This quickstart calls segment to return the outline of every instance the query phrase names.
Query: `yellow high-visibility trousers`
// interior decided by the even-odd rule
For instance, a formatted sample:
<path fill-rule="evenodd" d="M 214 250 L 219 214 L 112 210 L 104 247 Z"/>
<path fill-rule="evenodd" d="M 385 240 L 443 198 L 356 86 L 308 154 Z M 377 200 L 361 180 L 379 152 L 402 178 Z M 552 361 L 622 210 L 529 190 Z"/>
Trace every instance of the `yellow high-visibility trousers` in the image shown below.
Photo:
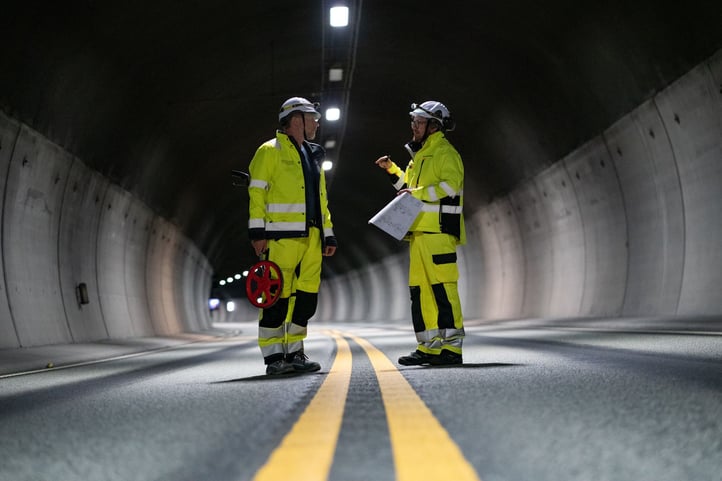
<path fill-rule="evenodd" d="M 316 228 L 309 228 L 309 237 L 269 240 L 267 259 L 279 265 L 283 278 L 281 295 L 274 305 L 260 311 L 259 322 L 258 343 L 266 364 L 282 359 L 287 355 L 303 350 L 303 341 L 307 335 L 308 320 L 315 314 L 319 289 L 322 263 L 322 254 L 320 230 Z"/>
<path fill-rule="evenodd" d="M 460 299 L 458 293 L 458 271 L 456 251 L 456 237 L 443 233 L 420 233 L 416 232 L 411 235 L 410 244 L 409 289 L 410 287 L 412 321 L 418 344 L 417 349 L 427 354 L 438 355 L 443 350 L 448 350 L 457 354 L 462 354 L 462 346 L 464 335 L 463 320 Z"/>

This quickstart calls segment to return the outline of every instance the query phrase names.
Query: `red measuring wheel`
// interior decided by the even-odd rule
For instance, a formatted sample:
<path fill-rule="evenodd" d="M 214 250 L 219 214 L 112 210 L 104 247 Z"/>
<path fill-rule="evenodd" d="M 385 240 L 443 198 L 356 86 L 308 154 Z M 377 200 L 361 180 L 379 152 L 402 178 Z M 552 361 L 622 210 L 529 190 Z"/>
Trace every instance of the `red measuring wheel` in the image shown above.
<path fill-rule="evenodd" d="M 282 285 L 283 281 L 281 271 L 278 265 L 271 261 L 263 260 L 250 267 L 246 282 L 246 295 L 253 306 L 261 308 L 267 308 L 273 306 L 280 297 L 282 290 Z"/>

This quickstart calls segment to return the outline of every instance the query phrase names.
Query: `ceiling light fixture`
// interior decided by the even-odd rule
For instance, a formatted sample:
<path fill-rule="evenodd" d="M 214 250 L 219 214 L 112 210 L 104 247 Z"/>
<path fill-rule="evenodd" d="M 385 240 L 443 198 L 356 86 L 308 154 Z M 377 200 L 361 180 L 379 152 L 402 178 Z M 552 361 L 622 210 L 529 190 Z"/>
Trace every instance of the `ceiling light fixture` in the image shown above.
<path fill-rule="evenodd" d="M 335 6 L 330 8 L 330 25 L 333 27 L 344 27 L 348 25 L 348 21 L 349 11 L 348 7 L 344 6 Z"/>
<path fill-rule="evenodd" d="M 343 79 L 343 69 L 341 68 L 330 68 L 329 71 L 328 76 L 328 80 L 331 82 L 335 82 L 342 81 Z"/>
<path fill-rule="evenodd" d="M 340 119 L 340 109 L 335 107 L 327 108 L 325 116 L 326 120 L 331 121 L 336 121 Z"/>

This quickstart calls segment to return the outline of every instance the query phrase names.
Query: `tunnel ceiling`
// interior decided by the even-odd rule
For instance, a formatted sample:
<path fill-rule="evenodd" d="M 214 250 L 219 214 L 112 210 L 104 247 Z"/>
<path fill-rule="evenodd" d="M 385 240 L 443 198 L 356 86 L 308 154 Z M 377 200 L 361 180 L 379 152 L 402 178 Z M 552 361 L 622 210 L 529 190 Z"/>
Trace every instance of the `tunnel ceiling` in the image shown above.
<path fill-rule="evenodd" d="M 134 194 L 166 218 L 179 225 L 205 253 L 221 278 L 254 262 L 246 232 L 247 192 L 231 184 L 230 170 L 246 170 L 257 145 L 274 135 L 278 107 L 285 98 L 298 95 L 343 109 L 341 122 L 322 121 L 318 140 L 336 139 L 336 147 L 327 150 L 334 167 L 328 174 L 330 204 L 341 249 L 326 265 L 326 274 L 347 272 L 398 250 L 400 245 L 366 224 L 368 219 L 394 195 L 385 175 L 372 162 L 385 153 L 406 163 L 403 145 L 409 138 L 408 104 L 435 98 L 447 104 L 459 125 L 449 136 L 466 162 L 466 215 L 563 157 L 720 48 L 722 44 L 722 9 L 718 1 L 676 3 L 640 0 L 632 2 L 432 1 L 349 0 L 350 25 L 342 29 L 327 27 L 327 8 L 343 1 L 100 1 L 40 2 L 29 0 L 4 6 L 0 21 L 4 39 L 0 53 L 0 109 L 34 128 Z M 344 69 L 343 81 L 331 82 L 326 74 L 331 66 Z"/>

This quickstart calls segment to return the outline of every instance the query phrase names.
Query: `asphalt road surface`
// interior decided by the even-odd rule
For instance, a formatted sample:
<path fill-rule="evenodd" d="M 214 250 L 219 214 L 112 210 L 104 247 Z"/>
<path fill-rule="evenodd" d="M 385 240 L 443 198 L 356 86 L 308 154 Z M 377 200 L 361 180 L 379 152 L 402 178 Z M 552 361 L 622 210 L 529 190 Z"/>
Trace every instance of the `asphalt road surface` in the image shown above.
<path fill-rule="evenodd" d="M 722 331 L 681 322 L 661 325 L 642 322 L 525 320 L 502 324 L 468 323 L 463 366 L 407 367 L 396 364 L 397 357 L 413 350 L 415 342 L 410 327 L 352 324 L 311 324 L 305 352 L 323 365 L 320 373 L 266 377 L 252 324 L 235 325 L 226 336 L 125 356 L 61 366 L 27 374 L 0 377 L 0 481 L 281 480 L 382 481 L 387 480 L 580 481 L 722 481 Z"/>

